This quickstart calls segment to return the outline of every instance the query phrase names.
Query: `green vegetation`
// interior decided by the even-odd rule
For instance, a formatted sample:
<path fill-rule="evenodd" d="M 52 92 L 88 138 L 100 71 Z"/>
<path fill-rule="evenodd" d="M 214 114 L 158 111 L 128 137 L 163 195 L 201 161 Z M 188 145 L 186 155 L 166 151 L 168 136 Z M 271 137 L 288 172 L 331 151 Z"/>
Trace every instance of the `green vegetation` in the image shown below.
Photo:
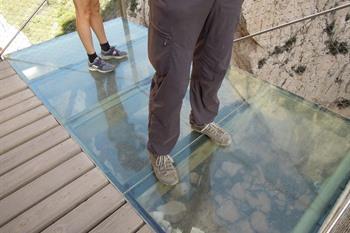
<path fill-rule="evenodd" d="M 324 42 L 328 50 L 328 54 L 329 53 L 333 55 L 342 54 L 344 55 L 349 53 L 349 47 L 347 42 L 345 41 L 338 41 L 335 37 L 335 21 L 330 22 L 332 23 L 326 23 L 326 27 L 324 30 L 327 34 L 329 38 L 329 40 L 327 40 Z"/>
<path fill-rule="evenodd" d="M 138 4 L 136 0 L 130 0 L 130 11 L 134 13 L 135 13 L 135 11 L 137 8 Z"/>
<path fill-rule="evenodd" d="M 259 60 L 258 64 L 258 68 L 261 69 L 266 63 L 267 59 L 265 58 L 263 58 Z"/>
<path fill-rule="evenodd" d="M 292 37 L 286 41 L 284 45 L 280 46 L 275 46 L 274 50 L 271 55 L 277 55 L 285 52 L 289 52 L 292 48 L 293 46 L 296 42 L 296 36 L 294 36 Z"/>
<path fill-rule="evenodd" d="M 332 55 L 342 54 L 344 55 L 348 53 L 349 51 L 348 45 L 346 41 L 342 42 L 336 41 L 338 40 L 331 40 L 333 39 L 325 41 L 325 43 L 329 51 Z"/>
<path fill-rule="evenodd" d="M 294 72 L 299 75 L 303 74 L 305 72 L 306 68 L 306 66 L 304 65 L 300 65 L 296 66 L 293 66 L 291 67 Z"/>
<path fill-rule="evenodd" d="M 335 31 L 335 21 L 332 21 L 330 24 L 326 23 L 326 28 L 324 30 L 327 34 L 329 36 L 333 36 Z"/>
<path fill-rule="evenodd" d="M 343 109 L 349 107 L 350 105 L 350 100 L 342 97 L 340 97 L 335 100 L 336 105 L 339 109 Z"/>
<path fill-rule="evenodd" d="M 281 54 L 285 52 L 290 52 L 295 44 L 297 40 L 296 35 L 294 35 L 286 41 L 284 43 L 282 46 L 275 46 L 273 51 L 269 53 L 269 56 L 265 58 L 260 59 L 258 62 L 258 69 L 260 69 L 265 65 L 267 61 L 271 56 Z M 295 72 L 299 74 L 302 74 L 305 70 L 306 67 L 302 67 L 295 71 Z M 289 59 L 286 59 L 284 65 L 287 64 L 288 60 Z"/>
<path fill-rule="evenodd" d="M 73 2 L 73 0 L 49 0 L 48 2 L 31 21 L 24 30 L 24 33 L 29 39 L 34 44 L 51 39 L 57 36 L 70 32 L 75 31 L 75 12 Z M 41 3 L 44 0 L 12 0 L 10 1 L 6 0 L 0 0 L 0 14 L 5 17 L 8 23 L 18 28 L 24 23 Z M 118 14 L 117 10 L 118 6 L 117 0 L 100 0 L 102 14 L 106 20 L 108 19 L 115 18 Z"/>
<path fill-rule="evenodd" d="M 345 22 L 346 21 L 350 20 L 350 13 L 347 13 L 345 18 Z"/>

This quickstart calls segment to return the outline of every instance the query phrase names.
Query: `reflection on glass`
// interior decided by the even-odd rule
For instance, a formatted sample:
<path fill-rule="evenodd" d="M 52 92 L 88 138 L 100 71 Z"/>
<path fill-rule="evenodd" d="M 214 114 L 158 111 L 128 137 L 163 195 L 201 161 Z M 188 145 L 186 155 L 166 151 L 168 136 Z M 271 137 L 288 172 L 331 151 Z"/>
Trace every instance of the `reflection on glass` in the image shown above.
<path fill-rule="evenodd" d="M 317 107 L 283 91 L 241 74 L 231 70 L 229 79 L 237 92 L 247 101 L 220 122 L 232 135 L 234 144 L 227 148 L 219 148 L 203 137 L 176 157 L 181 177 L 181 183 L 174 187 L 166 187 L 149 179 L 142 182 L 129 193 L 140 205 L 142 210 L 155 220 L 165 232 L 216 232 L 220 233 L 239 232 L 291 232 L 303 229 L 302 233 L 314 230 L 315 223 L 326 213 L 330 199 L 326 197 L 334 197 L 337 190 L 326 190 L 331 180 L 336 180 L 340 183 L 348 179 L 350 172 L 350 126 L 349 122 L 322 111 Z M 303 223 L 307 217 L 308 226 L 304 228 Z"/>
<path fill-rule="evenodd" d="M 122 186 L 149 163 L 145 154 L 146 128 L 145 120 L 147 116 L 147 99 L 145 95 L 136 89 L 134 89 L 122 97 L 118 95 L 111 101 L 101 106 L 101 111 L 98 111 L 97 114 L 89 119 L 79 120 L 71 124 L 75 130 L 76 134 L 89 152 L 97 162 L 109 176 L 113 180 Z M 97 76 L 94 78 L 96 85 L 97 95 L 98 99 L 102 101 L 112 94 L 117 92 L 117 88 L 115 80 L 107 77 L 101 77 Z"/>
<path fill-rule="evenodd" d="M 140 180 L 143 176 L 151 173 L 146 149 L 147 135 L 148 103 L 148 97 L 144 88 L 137 87 L 121 95 L 117 95 L 108 101 L 105 101 L 107 96 L 118 91 L 115 79 L 111 79 L 107 77 L 101 77 L 95 76 L 95 80 L 98 99 L 104 100 L 99 107 L 71 122 L 70 127 L 88 152 L 112 181 L 116 183 L 121 190 L 125 190 Z M 181 122 L 181 132 L 179 141 L 174 150 L 174 153 L 179 150 L 192 141 L 193 137 L 189 134 L 190 130 L 187 124 Z"/>
<path fill-rule="evenodd" d="M 44 75 L 58 70 L 62 68 L 67 69 L 67 68 L 74 69 L 76 65 L 83 62 L 86 67 L 86 55 L 81 43 L 76 32 L 74 32 L 34 46 L 28 48 L 9 55 L 9 59 L 13 60 L 11 64 L 22 77 L 27 81 L 32 81 Z M 107 36 L 109 37 L 110 44 L 119 47 L 124 45 L 131 41 L 136 41 L 141 38 L 145 38 L 147 35 L 147 29 L 139 25 L 125 21 L 120 18 L 117 18 L 104 23 Z M 99 48 L 98 40 L 94 37 L 95 48 Z M 84 71 L 87 69 L 84 66 Z"/>
<path fill-rule="evenodd" d="M 98 74 L 88 71 L 86 61 L 82 61 L 69 68 L 63 68 L 51 73 L 45 75 L 31 84 L 36 94 L 45 98 L 45 102 L 58 114 L 59 118 L 62 122 L 69 121 L 87 113 L 93 108 L 100 104 L 97 97 L 98 93 L 93 76 L 99 78 L 114 79 L 119 88 L 114 92 L 109 92 L 105 99 L 112 98 L 116 95 L 133 87 L 145 81 L 150 80 L 154 72 L 148 61 L 147 56 L 146 38 L 134 42 L 132 46 L 128 45 L 122 46 L 122 49 L 129 52 L 129 58 L 121 61 L 110 61 L 117 65 L 116 71 L 108 74 Z"/>

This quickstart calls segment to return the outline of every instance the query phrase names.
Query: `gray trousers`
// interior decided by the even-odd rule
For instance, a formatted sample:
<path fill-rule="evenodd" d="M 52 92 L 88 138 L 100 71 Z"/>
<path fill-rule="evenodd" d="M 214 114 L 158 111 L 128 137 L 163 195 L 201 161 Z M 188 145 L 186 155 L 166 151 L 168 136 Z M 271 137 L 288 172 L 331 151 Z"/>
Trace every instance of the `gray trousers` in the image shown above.
<path fill-rule="evenodd" d="M 238 23 L 243 0 L 150 0 L 150 19 L 148 45 L 148 51 L 149 59 L 156 71 L 152 81 L 149 102 L 149 131 L 148 150 L 157 155 L 164 155 L 169 153 L 175 145 L 180 133 L 180 109 L 190 80 L 190 95 L 191 109 L 190 120 L 191 124 L 202 125 L 212 122 L 218 113 L 219 103 L 217 94 L 229 65 L 231 58 L 234 32 Z M 192 62 L 193 64 L 191 78 L 190 74 Z"/>

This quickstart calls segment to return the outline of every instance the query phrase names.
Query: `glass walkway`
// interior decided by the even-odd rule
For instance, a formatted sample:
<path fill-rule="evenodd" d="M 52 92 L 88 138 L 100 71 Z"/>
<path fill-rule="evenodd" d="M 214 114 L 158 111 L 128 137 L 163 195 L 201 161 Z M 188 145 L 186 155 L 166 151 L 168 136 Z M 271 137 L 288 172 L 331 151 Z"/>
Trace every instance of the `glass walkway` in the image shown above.
<path fill-rule="evenodd" d="M 234 143 L 229 148 L 220 148 L 211 143 L 207 138 L 191 131 L 188 122 L 190 107 L 187 96 L 182 109 L 181 134 L 178 142 L 172 153 L 181 176 L 181 183 L 174 187 L 163 186 L 156 181 L 148 161 L 146 150 L 149 85 L 154 71 L 147 58 L 147 28 L 118 19 L 105 23 L 110 43 L 129 53 L 129 58 L 118 63 L 115 73 L 104 75 L 87 71 L 86 56 L 77 34 L 72 33 L 38 45 L 10 54 L 8 58 L 11 64 L 60 122 L 66 127 L 87 153 L 157 232 L 193 233 L 270 232 L 315 232 L 350 177 L 350 121 L 287 92 L 255 78 L 251 75 L 233 67 L 228 72 L 219 94 L 221 105 L 216 121 L 231 133 Z"/>

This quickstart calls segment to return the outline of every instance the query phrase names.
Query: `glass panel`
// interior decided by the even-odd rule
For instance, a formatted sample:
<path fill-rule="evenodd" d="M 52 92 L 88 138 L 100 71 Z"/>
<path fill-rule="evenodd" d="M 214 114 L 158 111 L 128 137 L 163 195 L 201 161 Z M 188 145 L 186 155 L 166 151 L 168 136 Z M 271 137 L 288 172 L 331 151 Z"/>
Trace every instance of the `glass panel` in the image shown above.
<path fill-rule="evenodd" d="M 149 82 L 154 71 L 149 62 L 147 56 L 146 37 L 132 43 L 132 46 L 122 46 L 121 48 L 129 51 L 129 59 L 116 63 L 117 67 L 115 72 L 107 74 L 101 74 L 87 71 L 87 65 L 85 60 L 69 68 L 62 68 L 57 71 L 45 75 L 36 80 L 31 85 L 37 95 L 42 96 L 53 111 L 55 111 L 61 121 L 67 121 L 85 114 L 93 108 L 105 101 L 124 91 L 128 90 L 136 85 L 140 85 L 144 82 Z"/>
<path fill-rule="evenodd" d="M 247 101 L 222 121 L 223 127 L 229 131 L 234 141 L 233 145 L 227 148 L 219 148 L 205 138 L 201 137 L 175 157 L 181 177 L 181 183 L 174 187 L 167 187 L 156 182 L 152 174 L 129 191 L 128 196 L 138 203 L 140 209 L 145 217 L 150 217 L 159 224 L 165 232 L 211 232 L 226 233 L 234 231 L 241 232 L 309 232 L 326 211 L 340 184 L 349 178 L 350 172 L 350 123 L 292 95 L 249 77 L 232 70 L 228 79 Z M 328 190 L 332 182 L 335 182 L 335 188 Z"/>
<path fill-rule="evenodd" d="M 79 38 L 76 32 L 74 32 L 40 44 L 28 48 L 9 55 L 9 57 L 12 61 L 12 64 L 16 70 L 27 82 L 35 79 L 45 74 L 50 73 L 62 68 L 73 70 L 81 70 L 81 65 L 78 64 L 86 63 L 86 54 Z M 147 34 L 147 29 L 139 25 L 118 18 L 104 23 L 107 36 L 111 45 L 115 45 L 119 47 L 129 42 L 145 37 Z M 94 43 L 96 50 L 100 47 L 95 36 L 94 37 Z M 87 70 L 84 67 L 83 71 Z"/>
<path fill-rule="evenodd" d="M 123 191 L 130 187 L 146 174 L 151 172 L 149 165 L 147 151 L 146 153 L 147 131 L 148 107 L 148 100 L 144 89 L 135 88 L 120 96 L 119 95 L 90 112 L 70 122 L 69 126 L 85 149 L 93 158 L 99 166 L 119 188 Z M 178 150 L 184 146 L 188 142 L 184 138 L 189 134 L 190 130 L 187 124 L 181 122 L 181 134 L 177 145 L 174 151 Z M 98 91 L 105 92 L 101 87 Z"/>

